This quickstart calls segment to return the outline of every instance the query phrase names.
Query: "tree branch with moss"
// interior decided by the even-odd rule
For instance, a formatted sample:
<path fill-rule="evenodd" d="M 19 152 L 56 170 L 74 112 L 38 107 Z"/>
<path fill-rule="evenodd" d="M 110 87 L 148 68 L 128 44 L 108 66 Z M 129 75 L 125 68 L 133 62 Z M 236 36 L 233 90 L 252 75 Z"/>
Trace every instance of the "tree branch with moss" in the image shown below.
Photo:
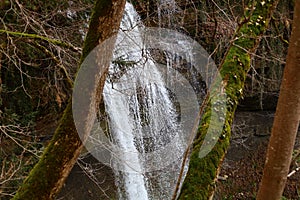
<path fill-rule="evenodd" d="M 49 37 L 41 36 L 36 34 L 32 34 L 20 32 L 10 31 L 2 29 L 0 29 L 0 34 L 5 34 L 16 37 L 23 37 L 40 40 L 46 41 L 55 45 L 62 47 L 67 48 L 75 52 L 81 52 L 82 49 L 78 47 L 76 47 L 71 44 L 60 40 L 48 38 Z"/>
<path fill-rule="evenodd" d="M 260 41 L 262 35 L 268 26 L 271 17 L 279 0 L 258 1 L 252 0 L 245 9 L 245 13 L 242 22 L 236 31 L 230 46 L 220 66 L 220 73 L 222 77 L 222 80 L 217 80 L 212 86 L 208 102 L 211 102 L 211 99 L 216 97 L 225 91 L 227 96 L 226 101 L 227 108 L 225 122 L 222 132 L 216 144 L 210 152 L 205 157 L 201 158 L 199 155 L 202 144 L 209 128 L 214 130 L 214 125 L 210 123 L 211 115 L 211 104 L 209 103 L 204 112 L 195 138 L 191 146 L 191 150 L 189 168 L 178 199 L 198 199 L 200 200 L 211 199 L 213 195 L 216 181 L 222 161 L 229 146 L 229 142 L 231 133 L 231 127 L 235 111 L 239 100 L 242 96 L 242 93 L 247 73 L 250 68 L 250 64 L 251 56 L 256 49 Z M 220 85 L 223 87 L 215 87 Z"/>

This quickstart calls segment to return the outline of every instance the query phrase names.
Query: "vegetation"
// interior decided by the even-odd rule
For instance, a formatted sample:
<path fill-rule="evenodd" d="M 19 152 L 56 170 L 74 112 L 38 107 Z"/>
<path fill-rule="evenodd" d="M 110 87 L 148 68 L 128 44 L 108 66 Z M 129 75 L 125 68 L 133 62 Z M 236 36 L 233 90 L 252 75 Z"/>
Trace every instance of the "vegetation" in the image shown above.
<path fill-rule="evenodd" d="M 214 187 L 220 164 L 224 156 L 229 144 L 230 132 L 231 132 L 230 128 L 239 99 L 241 97 L 246 75 L 250 68 L 250 61 L 251 55 L 255 50 L 259 42 L 259 38 L 267 27 L 273 12 L 277 4 L 277 1 L 269 1 L 264 4 L 260 2 L 250 1 L 249 6 L 245 13 L 245 17 L 242 22 L 235 35 L 233 41 L 226 54 L 223 62 L 221 65 L 220 71 L 222 78 L 222 83 L 215 83 L 222 86 L 222 88 L 216 86 L 211 88 L 213 89 L 209 97 L 213 99 L 213 95 L 221 95 L 223 90 L 227 95 L 227 109 L 225 123 L 222 134 L 214 148 L 208 155 L 203 158 L 201 158 L 199 154 L 201 146 L 206 135 L 208 128 L 212 126 L 209 122 L 211 115 L 210 107 L 207 107 L 203 115 L 198 131 L 197 135 L 193 143 L 189 165 L 189 169 L 183 184 L 179 199 L 208 199 L 213 195 Z"/>
<path fill-rule="evenodd" d="M 72 115 L 72 105 L 70 100 L 60 121 L 60 122 L 50 143 L 44 151 L 39 161 L 35 166 L 17 192 L 13 199 L 53 199 L 62 186 L 65 180 L 77 159 L 83 146 L 76 129 Z M 116 34 L 116 30 L 118 30 L 125 3 L 125 1 L 110 1 L 100 0 L 95 3 L 94 11 L 91 17 L 90 27 L 84 44 L 83 53 L 81 59 L 82 61 L 90 51 L 100 43 Z M 96 91 L 93 91 L 93 95 L 96 99 L 95 95 Z"/>
<path fill-rule="evenodd" d="M 1 165 L 0 188 L 0 198 L 29 199 L 55 199 L 83 147 L 74 125 L 71 102 L 70 101 L 74 78 L 80 64 L 92 49 L 101 42 L 115 35 L 118 29 L 125 0 L 96 0 L 91 19 L 92 1 L 88 0 L 60 1 L 52 1 L 48 2 L 20 0 L 12 1 L 0 0 L 0 141 L 0 161 Z M 208 1 L 176 1 L 178 8 L 173 16 L 166 15 L 166 8 L 154 1 L 132 1 L 146 26 L 159 26 L 174 29 L 192 37 L 208 51 L 220 69 L 222 80 L 217 80 L 206 100 L 207 106 L 203 111 L 202 120 L 190 150 L 186 155 L 190 157 L 189 170 L 180 192 L 179 199 L 209 199 L 213 195 L 221 165 L 230 142 L 232 123 L 236 109 L 259 110 L 271 110 L 275 108 L 291 31 L 292 13 L 295 1 L 284 0 L 280 1 L 276 10 L 277 0 L 265 1 L 246 1 L 232 0 L 227 2 L 222 0 Z M 209 127 L 215 129 L 209 122 L 212 112 L 213 99 L 225 92 L 227 96 L 226 103 L 227 107 L 226 122 L 221 135 L 212 151 L 203 158 L 199 158 L 199 152 Z M 99 85 L 89 95 L 98 102 L 105 77 L 98 77 Z M 276 159 L 282 161 L 287 158 L 290 163 L 291 149 L 284 148 L 284 158 Z M 253 160 L 253 171 L 259 176 L 258 163 Z M 281 187 L 284 186 L 284 179 L 289 170 L 286 163 Z M 296 84 L 298 75 L 286 79 Z M 287 104 L 286 112 L 290 108 L 295 108 L 296 103 Z M 291 164 L 300 163 L 297 154 Z M 259 187 L 259 181 L 256 176 L 254 190 Z M 287 145 L 291 147 L 294 140 L 294 134 Z M 273 144 L 280 137 L 274 133 Z M 277 114 L 286 120 L 291 121 L 282 114 Z M 282 187 L 279 191 L 276 198 L 282 194 Z M 294 103 L 300 98 L 295 95 Z M 291 170 L 300 168 L 292 165 Z M 296 70 L 290 74 L 294 75 L 300 70 Z M 268 179 L 272 176 L 275 172 L 270 172 Z M 295 85 L 294 94 L 299 90 Z M 114 64 L 124 64 L 122 60 Z M 279 104 L 285 104 L 286 100 L 282 100 Z M 294 31 L 298 25 L 293 23 Z M 256 193 L 252 192 L 251 197 L 255 197 Z M 272 161 L 269 167 L 276 165 Z M 82 108 L 83 116 L 87 113 Z M 238 196 L 232 195 L 232 200 Z M 90 25 L 86 25 L 90 19 Z"/>
<path fill-rule="evenodd" d="M 300 87 L 300 74 L 299 65 L 300 57 L 299 53 L 300 47 L 300 27 L 294 23 L 293 26 L 287 58 L 287 61 L 284 73 L 277 109 L 267 154 L 265 167 L 261 185 L 257 198 L 259 200 L 267 200 L 280 199 L 282 195 L 287 179 L 291 162 L 292 160 L 293 146 L 294 146 L 300 119 L 300 93 L 299 95 Z M 298 21 L 300 18 L 300 0 L 296 1 L 295 0 L 294 21 Z"/>

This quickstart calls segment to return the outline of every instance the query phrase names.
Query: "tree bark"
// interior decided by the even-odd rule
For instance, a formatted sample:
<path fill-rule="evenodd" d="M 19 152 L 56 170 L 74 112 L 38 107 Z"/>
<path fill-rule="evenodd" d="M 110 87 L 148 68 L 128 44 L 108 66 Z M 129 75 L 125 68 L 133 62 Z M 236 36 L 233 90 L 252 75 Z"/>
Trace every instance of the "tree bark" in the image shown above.
<path fill-rule="evenodd" d="M 76 130 L 72 113 L 72 101 L 70 100 L 65 110 L 60 122 L 50 143 L 44 151 L 42 156 L 38 162 L 20 187 L 13 199 L 16 200 L 26 200 L 24 199 L 36 200 L 53 199 L 60 189 L 76 161 L 83 146 L 83 144 Z M 94 11 L 91 18 L 89 29 L 84 45 L 80 63 L 82 63 L 89 53 L 99 44 L 116 35 L 119 29 L 125 4 L 125 0 L 97 0 L 94 7 Z M 96 92 L 103 91 L 103 81 L 102 81 L 96 91 L 91 94 L 91 98 L 96 98 Z M 104 74 L 99 81 L 104 80 L 106 74 Z M 113 48 L 106 51 L 111 51 L 111 56 Z M 106 68 L 108 70 L 108 62 Z"/>
<path fill-rule="evenodd" d="M 257 198 L 259 200 L 280 200 L 286 183 L 292 156 L 293 149 L 299 124 L 300 116 L 300 27 L 298 23 L 300 19 L 300 0 L 296 0 L 295 3 L 292 32 L 289 44 L 286 66 L 285 66 L 279 98 L 271 135 L 267 153 L 266 161 L 263 176 Z"/>
<path fill-rule="evenodd" d="M 216 178 L 219 172 L 219 169 L 227 149 L 229 145 L 229 141 L 231 133 L 230 129 L 235 111 L 239 100 L 241 97 L 247 73 L 250 68 L 250 63 L 251 57 L 259 43 L 260 37 L 263 33 L 268 25 L 269 21 L 279 0 L 261 1 L 250 0 L 248 8 L 245 8 L 245 16 L 239 27 L 236 31 L 233 41 L 226 54 L 221 65 L 220 72 L 223 80 L 216 81 L 210 93 L 209 99 L 215 98 L 225 92 L 227 97 L 226 100 L 227 109 L 225 117 L 225 123 L 217 143 L 211 151 L 204 157 L 202 159 L 199 153 L 205 137 L 209 128 L 214 130 L 214 124 L 209 123 L 212 115 L 210 102 L 207 106 L 201 119 L 200 125 L 193 143 L 190 157 L 189 168 L 178 199 L 197 199 L 202 200 L 207 199 L 211 199 L 214 191 Z M 215 131 L 219 131 L 217 127 Z"/>

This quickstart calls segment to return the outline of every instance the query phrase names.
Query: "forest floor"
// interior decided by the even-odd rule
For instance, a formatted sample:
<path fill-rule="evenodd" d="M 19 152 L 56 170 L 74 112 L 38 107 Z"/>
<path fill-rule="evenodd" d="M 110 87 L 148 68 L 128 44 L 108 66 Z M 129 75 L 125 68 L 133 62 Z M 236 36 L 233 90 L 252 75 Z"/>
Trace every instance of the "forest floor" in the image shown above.
<path fill-rule="evenodd" d="M 227 154 L 224 160 L 217 185 L 217 191 L 214 199 L 217 200 L 229 199 L 236 200 L 251 200 L 255 198 L 262 176 L 268 142 L 273 120 L 273 113 L 262 111 L 260 112 L 237 112 L 235 119 L 231 144 Z M 285 199 L 296 200 L 300 200 L 300 172 L 298 171 L 288 179 L 283 195 Z M 298 133 L 295 148 L 295 155 L 297 154 L 298 158 L 293 160 L 290 170 L 291 171 L 295 169 L 296 165 L 300 166 L 300 160 L 299 156 L 300 150 L 300 130 Z"/>

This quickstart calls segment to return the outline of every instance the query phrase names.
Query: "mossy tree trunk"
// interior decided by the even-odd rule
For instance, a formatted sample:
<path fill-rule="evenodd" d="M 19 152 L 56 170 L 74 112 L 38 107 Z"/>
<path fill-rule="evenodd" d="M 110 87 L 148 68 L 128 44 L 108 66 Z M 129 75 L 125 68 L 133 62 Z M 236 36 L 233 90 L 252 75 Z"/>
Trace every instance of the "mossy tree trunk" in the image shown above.
<path fill-rule="evenodd" d="M 289 46 L 286 64 L 282 81 L 280 93 L 275 117 L 270 140 L 268 148 L 265 166 L 262 180 L 257 199 L 260 200 L 280 200 L 286 183 L 292 157 L 293 148 L 294 146 L 300 119 L 300 40 L 300 28 L 299 24 L 300 16 L 300 0 L 296 0 L 295 5 L 293 21 L 293 26 Z"/>
<path fill-rule="evenodd" d="M 213 88 L 210 94 L 209 99 L 215 98 L 215 95 L 220 95 L 225 91 L 227 96 L 226 101 L 227 108 L 225 122 L 223 129 L 218 141 L 209 154 L 202 158 L 199 155 L 200 149 L 209 127 L 214 129 L 213 124 L 210 124 L 211 112 L 211 107 L 209 103 L 204 112 L 195 138 L 191 148 L 192 148 L 190 157 L 189 168 L 178 199 L 195 199 L 202 200 L 211 199 L 215 188 L 215 184 L 220 166 L 229 145 L 229 141 L 231 133 L 231 126 L 236 108 L 239 100 L 242 96 L 242 92 L 244 85 L 247 73 L 250 68 L 250 64 L 251 56 L 255 51 L 259 43 L 261 36 L 267 27 L 273 12 L 279 0 L 257 1 L 251 0 L 248 6 L 245 10 L 244 16 L 238 29 L 237 29 L 232 42 L 221 64 L 220 71 L 223 81 L 213 83 L 222 87 L 211 87 Z"/>
<path fill-rule="evenodd" d="M 50 143 L 44 151 L 42 156 L 19 189 L 13 199 L 16 200 L 23 200 L 27 199 L 34 200 L 53 199 L 62 186 L 78 157 L 83 146 L 83 144 L 76 130 L 72 114 L 72 104 L 70 100 L 65 110 L 60 122 Z M 99 44 L 117 34 L 125 5 L 125 0 L 97 0 L 94 7 L 94 11 L 91 18 L 89 29 L 84 45 L 80 64 L 94 48 Z M 102 91 L 103 84 L 99 84 L 99 90 Z M 93 97 L 96 98 L 95 92 Z M 113 51 L 111 49 L 107 51 Z"/>

